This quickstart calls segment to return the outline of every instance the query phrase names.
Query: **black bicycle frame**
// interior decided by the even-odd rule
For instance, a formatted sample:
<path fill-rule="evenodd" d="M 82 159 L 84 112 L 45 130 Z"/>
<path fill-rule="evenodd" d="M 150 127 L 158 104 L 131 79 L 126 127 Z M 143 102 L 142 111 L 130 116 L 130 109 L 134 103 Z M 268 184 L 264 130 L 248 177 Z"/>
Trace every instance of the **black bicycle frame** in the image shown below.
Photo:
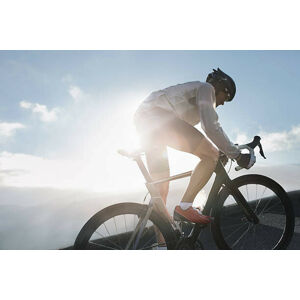
<path fill-rule="evenodd" d="M 211 211 L 216 204 L 219 192 L 222 187 L 227 189 L 230 195 L 232 195 L 235 200 L 240 207 L 244 211 L 245 215 L 249 222 L 256 224 L 260 221 L 242 194 L 237 188 L 233 186 L 232 181 L 229 177 L 220 159 L 219 159 L 215 170 L 216 176 L 203 211 L 203 215 L 210 215 Z M 159 180 L 153 181 L 140 156 L 136 154 L 133 158 L 137 163 L 143 175 L 146 180 L 146 185 L 152 197 L 152 199 L 160 197 L 159 193 L 154 186 L 161 183 L 178 179 L 186 177 L 191 176 L 192 172 L 191 171 L 180 174 Z M 154 202 L 150 201 L 148 208 L 145 212 L 145 215 L 141 216 L 139 223 L 130 240 L 127 245 L 127 249 L 128 249 L 134 238 L 136 234 L 140 235 L 143 228 L 143 223 L 147 221 L 150 215 L 153 208 L 153 203 Z M 203 229 L 203 225 L 199 224 L 195 224 L 188 238 L 194 243 L 196 242 L 202 229 Z M 161 217 L 168 222 L 168 220 L 162 215 Z"/>

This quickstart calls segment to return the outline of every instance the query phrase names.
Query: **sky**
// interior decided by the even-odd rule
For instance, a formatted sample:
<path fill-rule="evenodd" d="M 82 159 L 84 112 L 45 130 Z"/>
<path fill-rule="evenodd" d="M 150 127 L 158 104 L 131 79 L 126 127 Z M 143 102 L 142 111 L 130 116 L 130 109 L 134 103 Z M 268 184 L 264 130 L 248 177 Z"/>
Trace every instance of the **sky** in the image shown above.
<path fill-rule="evenodd" d="M 111 192 L 133 191 L 142 187 L 144 181 L 134 163 L 117 154 L 118 148 L 133 149 L 139 145 L 132 119 L 134 112 L 143 99 L 152 92 L 175 84 L 198 80 L 205 81 L 207 74 L 214 68 L 218 67 L 232 76 L 237 84 L 237 93 L 233 101 L 217 109 L 222 127 L 233 142 L 243 143 L 251 141 L 254 135 L 260 135 L 267 159 L 263 160 L 258 154 L 256 167 L 262 167 L 300 165 L 300 129 L 298 91 L 298 78 L 300 78 L 300 51 L 0 51 L 0 182 L 1 186 L 20 187 L 51 187 L 63 189 L 83 189 L 88 191 Z M 173 150 L 169 151 L 172 174 L 193 169 L 198 160 L 192 156 Z"/>

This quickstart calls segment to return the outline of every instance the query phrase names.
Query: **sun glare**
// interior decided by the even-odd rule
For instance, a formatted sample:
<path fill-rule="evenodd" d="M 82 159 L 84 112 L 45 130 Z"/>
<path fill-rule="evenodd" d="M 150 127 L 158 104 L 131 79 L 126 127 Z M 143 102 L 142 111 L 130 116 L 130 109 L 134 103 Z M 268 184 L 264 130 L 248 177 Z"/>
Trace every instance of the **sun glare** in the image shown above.
<path fill-rule="evenodd" d="M 97 128 L 94 132 L 90 132 L 88 141 L 85 147 L 88 151 L 85 156 L 85 185 L 90 189 L 97 191 L 110 191 L 112 192 L 131 191 L 142 188 L 144 181 L 135 163 L 117 153 L 118 149 L 124 149 L 127 151 L 132 151 L 139 148 L 139 140 L 133 122 L 133 115 L 141 100 L 140 96 L 123 98 L 119 103 L 125 103 L 121 106 L 119 105 L 113 112 L 110 118 L 106 120 L 105 124 L 101 124 L 101 128 Z"/>
<path fill-rule="evenodd" d="M 137 96 L 132 98 L 132 95 L 126 99 L 122 98 L 123 105 L 114 110 L 113 114 L 109 120 L 101 130 L 96 132 L 91 133 L 88 144 L 89 153 L 86 160 L 86 185 L 91 189 L 98 191 L 105 190 L 117 192 L 138 190 L 144 188 L 144 184 L 145 180 L 137 166 L 136 163 L 118 154 L 118 149 L 123 149 L 130 152 L 140 148 L 139 139 L 133 121 L 133 116 L 142 98 Z M 174 150 L 169 148 L 168 150 L 171 169 L 171 174 L 176 174 L 194 169 L 199 159 L 189 154 Z"/>

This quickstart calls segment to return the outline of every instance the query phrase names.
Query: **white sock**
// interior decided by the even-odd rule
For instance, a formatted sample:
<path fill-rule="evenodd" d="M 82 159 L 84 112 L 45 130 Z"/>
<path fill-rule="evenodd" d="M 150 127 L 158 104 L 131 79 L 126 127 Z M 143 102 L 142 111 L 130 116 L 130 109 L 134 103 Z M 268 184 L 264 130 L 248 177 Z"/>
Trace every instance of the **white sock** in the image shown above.
<path fill-rule="evenodd" d="M 181 209 L 186 210 L 192 206 L 192 203 L 186 202 L 180 202 L 180 205 Z"/>

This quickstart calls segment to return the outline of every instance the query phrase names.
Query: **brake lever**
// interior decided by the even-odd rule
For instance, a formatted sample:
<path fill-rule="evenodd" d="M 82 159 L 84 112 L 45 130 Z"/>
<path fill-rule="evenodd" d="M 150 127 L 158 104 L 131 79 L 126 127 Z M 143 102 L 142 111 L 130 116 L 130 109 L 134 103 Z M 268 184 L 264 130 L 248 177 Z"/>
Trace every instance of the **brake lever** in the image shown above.
<path fill-rule="evenodd" d="M 260 155 L 265 159 L 267 158 L 265 157 L 261 143 L 258 144 L 260 150 L 259 151 Z"/>

